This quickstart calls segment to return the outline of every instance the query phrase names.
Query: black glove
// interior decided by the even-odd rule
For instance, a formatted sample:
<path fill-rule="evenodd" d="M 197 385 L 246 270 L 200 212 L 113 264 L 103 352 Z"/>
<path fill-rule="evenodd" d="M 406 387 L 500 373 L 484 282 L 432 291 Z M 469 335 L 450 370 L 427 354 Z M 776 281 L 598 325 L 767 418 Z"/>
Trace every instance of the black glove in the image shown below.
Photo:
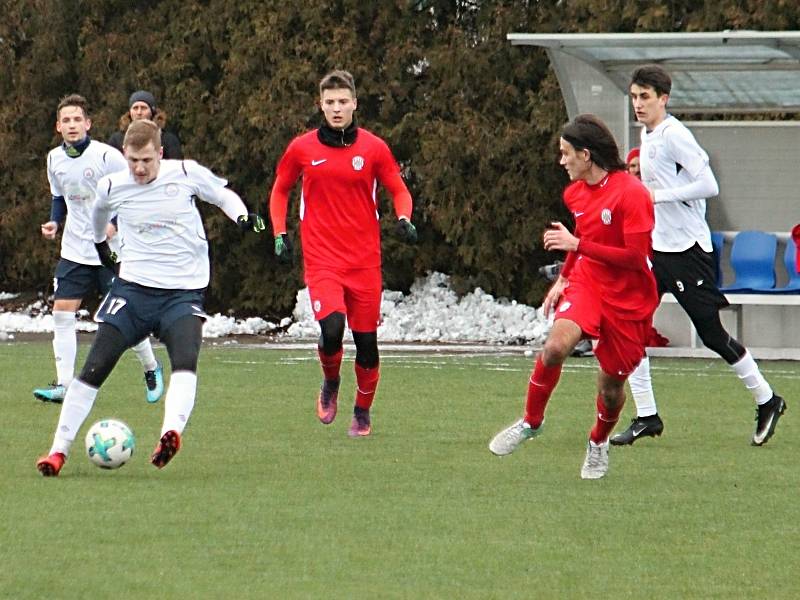
<path fill-rule="evenodd" d="M 293 250 L 291 242 L 287 234 L 284 233 L 275 237 L 274 240 L 274 251 L 280 262 L 285 263 L 291 263 L 293 256 Z"/>
<path fill-rule="evenodd" d="M 111 250 L 106 239 L 102 242 L 94 244 L 102 265 L 112 270 L 116 274 L 118 274 L 119 267 L 118 266 L 116 253 Z"/>
<path fill-rule="evenodd" d="M 237 224 L 242 232 L 252 231 L 258 233 L 265 230 L 265 225 L 263 220 L 257 213 L 250 213 L 246 215 L 242 215 L 237 218 Z"/>
<path fill-rule="evenodd" d="M 411 222 L 404 218 L 398 220 L 396 227 L 396 234 L 409 244 L 416 244 L 418 237 L 416 227 Z"/>

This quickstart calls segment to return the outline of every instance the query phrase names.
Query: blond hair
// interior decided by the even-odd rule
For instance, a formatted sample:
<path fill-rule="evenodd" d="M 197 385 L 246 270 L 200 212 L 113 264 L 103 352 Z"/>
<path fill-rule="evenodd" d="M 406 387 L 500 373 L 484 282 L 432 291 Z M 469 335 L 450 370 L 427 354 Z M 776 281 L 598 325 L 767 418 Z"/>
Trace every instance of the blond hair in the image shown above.
<path fill-rule="evenodd" d="M 141 120 L 134 121 L 129 125 L 126 131 L 123 142 L 123 148 L 129 147 L 138 150 L 145 148 L 151 142 L 157 151 L 161 146 L 161 131 L 157 124 L 150 120 L 146 119 Z"/>

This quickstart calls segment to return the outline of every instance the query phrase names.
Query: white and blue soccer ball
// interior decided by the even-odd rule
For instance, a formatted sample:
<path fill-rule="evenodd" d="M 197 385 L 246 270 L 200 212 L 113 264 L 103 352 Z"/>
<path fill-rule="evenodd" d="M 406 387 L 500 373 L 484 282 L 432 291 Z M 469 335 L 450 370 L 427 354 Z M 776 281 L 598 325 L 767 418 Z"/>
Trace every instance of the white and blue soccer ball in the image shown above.
<path fill-rule="evenodd" d="M 130 427 L 120 420 L 114 419 L 104 419 L 93 424 L 86 433 L 85 443 L 87 455 L 92 463 L 103 469 L 117 469 L 126 463 L 131 457 L 135 448 L 135 437 Z"/>

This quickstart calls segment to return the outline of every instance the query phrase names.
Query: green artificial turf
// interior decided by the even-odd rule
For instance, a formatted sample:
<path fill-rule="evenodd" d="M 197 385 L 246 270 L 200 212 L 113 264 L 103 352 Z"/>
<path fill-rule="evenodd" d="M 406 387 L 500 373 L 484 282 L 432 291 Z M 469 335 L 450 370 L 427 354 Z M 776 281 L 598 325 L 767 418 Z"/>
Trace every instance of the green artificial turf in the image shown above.
<path fill-rule="evenodd" d="M 177 457 L 161 472 L 147 462 L 160 430 L 164 401 L 148 406 L 139 365 L 132 353 L 126 354 L 103 388 L 59 478 L 42 478 L 34 461 L 49 449 L 60 407 L 34 400 L 30 390 L 53 379 L 52 351 L 49 341 L 0 344 L 0 415 L 0 598 L 157 598 L 794 598 L 800 581 L 800 509 L 796 498 L 800 476 L 795 457 L 800 407 L 800 363 L 762 362 L 763 372 L 789 405 L 773 439 L 761 448 L 750 447 L 754 402 L 723 361 L 652 359 L 653 376 L 665 431 L 662 437 L 611 450 L 609 475 L 598 481 L 581 481 L 579 473 L 594 412 L 596 364 L 592 358 L 569 360 L 548 409 L 545 433 L 506 458 L 494 457 L 486 447 L 493 434 L 520 416 L 532 360 L 518 355 L 476 356 L 383 352 L 381 382 L 373 412 L 373 436 L 355 441 L 347 437 L 354 386 L 351 351 L 344 360 L 339 416 L 331 426 L 320 425 L 313 409 L 321 375 L 315 352 L 206 345 L 201 355 L 197 404 Z M 121 418 L 133 428 L 138 444 L 131 462 L 115 472 L 98 469 L 84 456 L 85 427 L 103 417 Z M 631 401 L 619 425 L 624 428 L 634 412 Z M 167 364 L 165 349 L 157 346 L 157 355 Z"/>

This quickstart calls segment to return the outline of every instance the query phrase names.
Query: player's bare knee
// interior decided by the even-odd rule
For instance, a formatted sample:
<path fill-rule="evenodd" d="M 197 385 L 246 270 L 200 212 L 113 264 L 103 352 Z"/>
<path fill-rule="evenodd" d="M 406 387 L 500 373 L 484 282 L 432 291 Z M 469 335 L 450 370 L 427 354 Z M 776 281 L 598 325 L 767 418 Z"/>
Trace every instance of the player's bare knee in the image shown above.
<path fill-rule="evenodd" d="M 625 400 L 624 387 L 624 380 L 621 381 L 611 377 L 601 375 L 598 385 L 598 390 L 604 405 L 610 410 L 614 410 L 622 406 Z"/>
<path fill-rule="evenodd" d="M 563 364 L 572 349 L 566 344 L 559 340 L 559 341 L 548 339 L 545 344 L 541 355 L 543 364 L 548 367 L 557 366 L 555 365 Z"/>

